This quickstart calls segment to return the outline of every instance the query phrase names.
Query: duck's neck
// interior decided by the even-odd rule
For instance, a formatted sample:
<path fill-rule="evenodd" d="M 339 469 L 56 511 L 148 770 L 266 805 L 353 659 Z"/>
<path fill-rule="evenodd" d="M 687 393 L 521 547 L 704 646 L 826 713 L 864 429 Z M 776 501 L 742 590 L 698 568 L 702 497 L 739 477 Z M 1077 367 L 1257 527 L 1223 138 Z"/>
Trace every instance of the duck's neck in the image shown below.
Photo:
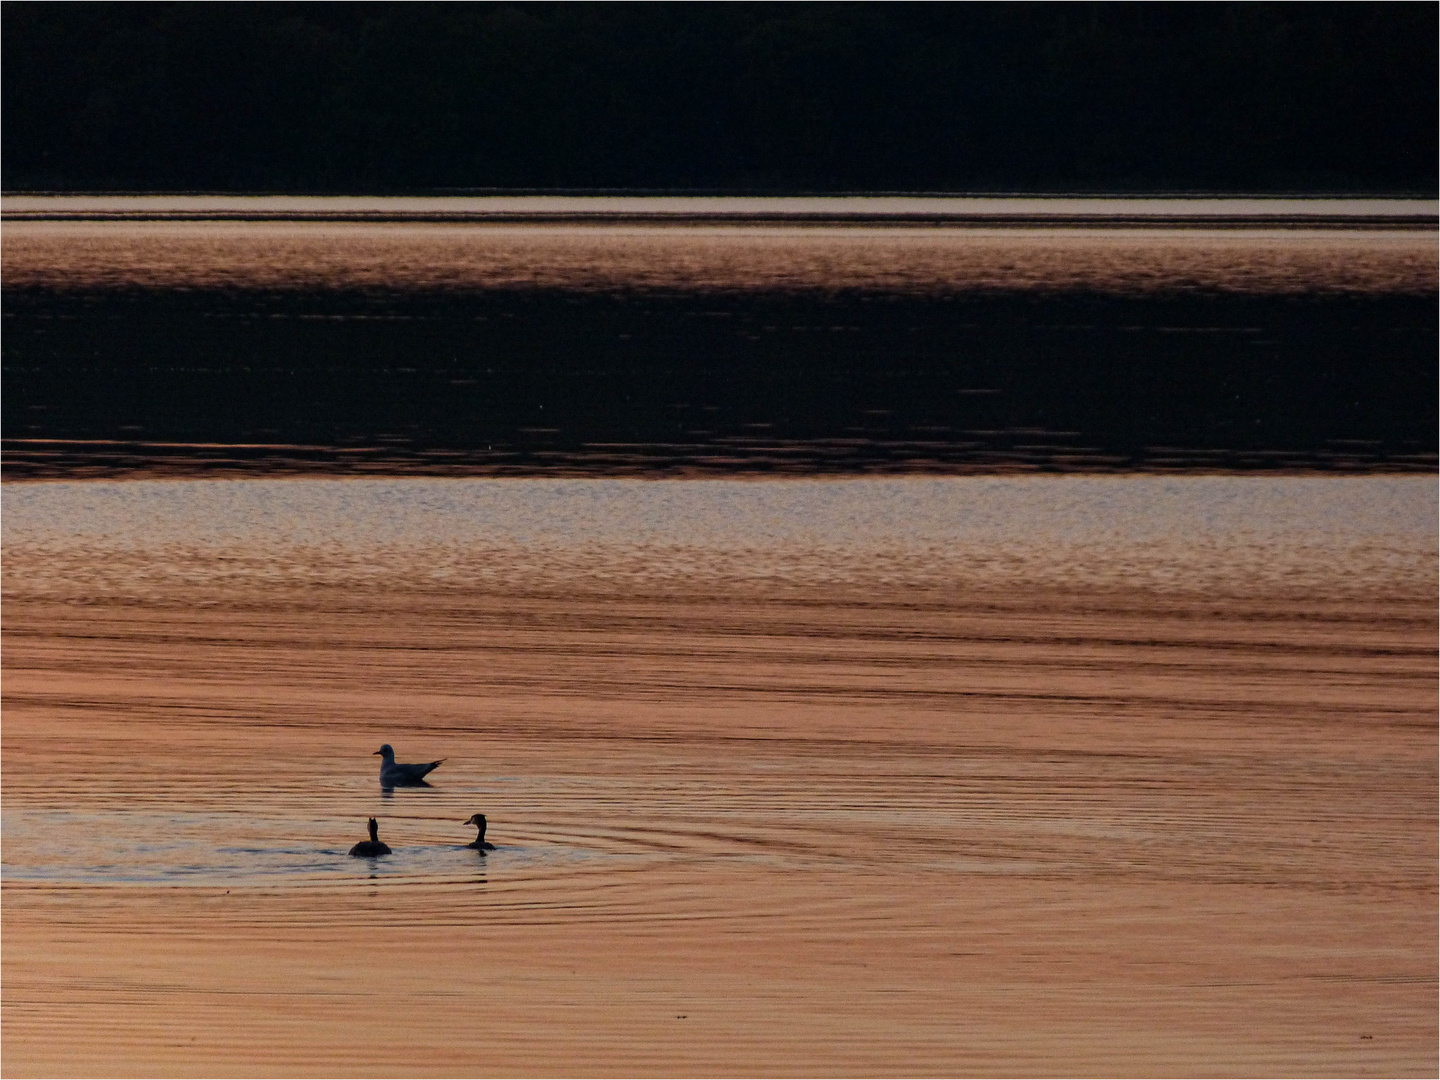
<path fill-rule="evenodd" d="M 483 845 L 485 839 L 486 829 L 486 823 L 481 822 L 476 825 L 478 831 L 477 836 L 476 845 L 479 846 Z"/>

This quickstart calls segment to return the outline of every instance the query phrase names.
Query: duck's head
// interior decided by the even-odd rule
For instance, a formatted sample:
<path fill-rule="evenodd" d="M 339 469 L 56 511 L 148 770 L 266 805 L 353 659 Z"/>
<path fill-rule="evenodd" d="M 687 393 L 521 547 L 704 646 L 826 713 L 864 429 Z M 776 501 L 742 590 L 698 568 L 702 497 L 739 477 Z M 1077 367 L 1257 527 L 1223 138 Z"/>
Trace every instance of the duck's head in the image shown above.
<path fill-rule="evenodd" d="M 486 817 L 482 814 L 474 814 L 464 823 L 468 825 L 474 825 L 483 828 L 486 824 Z"/>
<path fill-rule="evenodd" d="M 378 826 L 377 819 L 373 818 L 368 818 L 368 830 L 371 842 L 378 842 Z"/>
<path fill-rule="evenodd" d="M 387 762 L 393 761 L 394 757 L 394 750 L 389 744 L 385 744 L 373 754 L 381 756 Z"/>

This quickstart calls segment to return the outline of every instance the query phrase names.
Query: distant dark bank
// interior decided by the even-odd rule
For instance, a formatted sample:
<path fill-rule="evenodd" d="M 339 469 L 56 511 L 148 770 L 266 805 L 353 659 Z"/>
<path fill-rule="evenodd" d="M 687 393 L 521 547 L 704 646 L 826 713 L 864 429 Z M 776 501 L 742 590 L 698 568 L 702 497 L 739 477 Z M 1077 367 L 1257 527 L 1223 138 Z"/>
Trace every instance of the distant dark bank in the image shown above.
<path fill-rule="evenodd" d="M 1437 9 L 1435 3 L 967 4 L 43 3 L 9 1 L 0 46 L 4 151 L 0 172 L 6 190 L 400 192 L 490 188 L 781 191 L 1054 191 L 1436 192 L 1437 145 Z"/>
<path fill-rule="evenodd" d="M 9 287 L 4 291 L 4 474 L 7 479 L 84 476 L 417 473 L 482 475 L 663 475 L 1070 470 L 1433 470 L 1436 466 L 1436 300 L 1430 295 L 1117 295 L 1095 292 L 923 295 L 877 292 L 654 291 L 642 294 L 514 288 L 494 291 L 50 289 Z"/>

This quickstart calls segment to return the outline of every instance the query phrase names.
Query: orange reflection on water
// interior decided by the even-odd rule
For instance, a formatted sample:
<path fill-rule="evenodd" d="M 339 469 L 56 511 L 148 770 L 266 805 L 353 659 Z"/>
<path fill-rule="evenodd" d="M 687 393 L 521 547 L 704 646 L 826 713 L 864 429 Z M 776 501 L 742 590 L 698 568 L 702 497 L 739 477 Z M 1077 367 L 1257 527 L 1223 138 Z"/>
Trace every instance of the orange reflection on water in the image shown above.
<path fill-rule="evenodd" d="M 1436 635 L 1432 481 L 1206 478 L 1167 496 L 1163 480 L 1057 480 L 937 489 L 850 485 L 517 485 L 482 497 L 447 484 L 187 485 L 29 485 L 5 490 L 4 1063 L 6 1074 L 571 1075 L 1298 1073 L 1432 1074 L 1436 1064 Z M 381 791 L 373 751 L 384 741 L 408 761 L 447 757 L 429 789 Z M 376 864 L 344 855 L 373 815 L 395 855 Z M 473 812 L 488 814 L 495 853 L 465 851 Z M 423 561 L 449 546 L 473 551 L 441 582 Z M 977 537 L 1015 560 L 966 561 Z M 1046 561 L 1045 543 L 1065 533 L 1076 544 Z M 349 561 L 328 522 L 344 510 Z M 627 576 L 647 552 L 662 574 Z"/>
<path fill-rule="evenodd" d="M 993 291 L 1085 291 L 1134 297 L 1158 292 L 1434 294 L 1437 268 L 1434 230 L 1198 229 L 997 229 L 946 227 L 746 225 L 467 225 L 347 222 L 21 221 L 6 223 L 3 270 L 7 286 L 67 289 L 99 287 L 283 289 L 448 290 L 558 289 L 590 292 L 739 290 L 761 292 L 857 290 L 931 295 Z"/>

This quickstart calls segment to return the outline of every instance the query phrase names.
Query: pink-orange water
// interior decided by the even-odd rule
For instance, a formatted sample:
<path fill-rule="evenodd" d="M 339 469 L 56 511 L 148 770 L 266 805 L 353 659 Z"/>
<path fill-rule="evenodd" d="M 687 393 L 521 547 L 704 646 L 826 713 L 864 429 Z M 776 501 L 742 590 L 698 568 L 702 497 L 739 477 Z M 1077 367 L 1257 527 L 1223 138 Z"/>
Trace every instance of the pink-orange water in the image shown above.
<path fill-rule="evenodd" d="M 4 496 L 4 1067 L 7 1075 L 1430 1075 L 1436 1070 L 1436 501 L 1430 478 L 1053 478 L 806 482 L 296 481 L 6 485 Z M 406 761 L 446 757 L 428 789 L 381 790 L 373 751 L 385 741 Z M 345 855 L 372 815 L 395 854 L 374 863 Z M 493 854 L 465 850 L 473 812 L 488 814 Z"/>
<path fill-rule="evenodd" d="M 21 221 L 5 227 L 4 274 L 10 286 L 66 287 L 136 285 L 152 288 L 559 288 L 604 291 L 633 289 L 880 290 L 930 295 L 953 290 L 1095 289 L 1131 295 L 1191 289 L 1263 293 L 1316 290 L 1369 293 L 1435 290 L 1435 233 L 1425 230 L 1392 232 L 1155 230 L 997 230 L 946 228 L 813 228 L 757 225 L 671 228 L 662 225 L 541 227 L 418 224 Z"/>

